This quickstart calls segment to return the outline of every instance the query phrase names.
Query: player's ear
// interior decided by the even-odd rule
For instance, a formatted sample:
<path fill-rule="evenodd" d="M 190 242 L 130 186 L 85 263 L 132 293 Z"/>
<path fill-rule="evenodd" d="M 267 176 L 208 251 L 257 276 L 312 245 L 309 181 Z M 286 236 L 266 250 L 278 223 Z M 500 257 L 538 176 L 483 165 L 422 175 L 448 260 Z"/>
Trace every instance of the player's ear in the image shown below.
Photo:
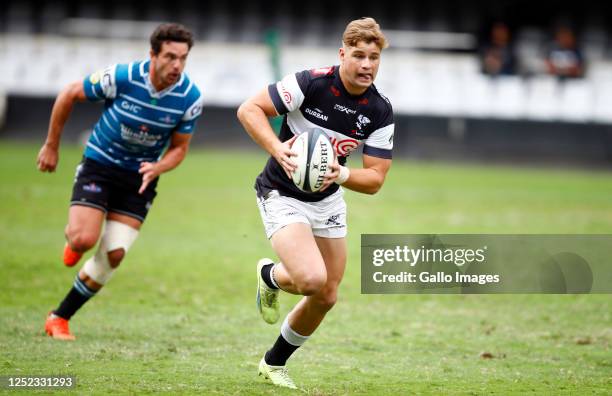
<path fill-rule="evenodd" d="M 149 54 L 150 52 L 150 58 L 152 58 L 156 57 L 157 53 L 156 55 L 155 53 L 152 48 L 151 50 L 150 48 Z"/>
<path fill-rule="evenodd" d="M 344 46 L 339 48 L 339 57 L 342 62 L 344 60 L 345 52 Z"/>

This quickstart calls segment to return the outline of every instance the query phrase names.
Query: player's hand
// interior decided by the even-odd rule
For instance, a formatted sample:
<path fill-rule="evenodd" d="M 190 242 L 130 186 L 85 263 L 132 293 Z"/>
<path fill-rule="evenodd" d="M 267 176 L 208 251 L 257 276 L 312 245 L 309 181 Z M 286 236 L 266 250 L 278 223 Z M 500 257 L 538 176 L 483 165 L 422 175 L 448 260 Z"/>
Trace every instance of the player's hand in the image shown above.
<path fill-rule="evenodd" d="M 291 179 L 293 173 L 297 167 L 297 164 L 291 160 L 291 156 L 297 156 L 297 154 L 290 149 L 293 143 L 297 137 L 297 135 L 290 139 L 277 145 L 277 146 L 272 155 L 276 160 L 280 164 L 288 178 Z"/>
<path fill-rule="evenodd" d="M 59 150 L 45 143 L 40 150 L 38 154 L 37 161 L 37 167 L 40 171 L 45 172 L 54 172 L 57 166 L 59 158 Z"/>
<path fill-rule="evenodd" d="M 327 189 L 330 185 L 334 183 L 338 177 L 340 173 L 340 166 L 338 162 L 337 157 L 334 157 L 334 163 L 330 164 L 329 168 L 324 177 L 323 185 L 319 191 L 323 191 Z"/>
<path fill-rule="evenodd" d="M 151 181 L 155 180 L 161 173 L 158 168 L 157 163 L 147 162 L 142 162 L 140 165 L 139 172 L 142 176 L 142 183 L 140 188 L 138 192 L 141 194 L 146 190 Z"/>

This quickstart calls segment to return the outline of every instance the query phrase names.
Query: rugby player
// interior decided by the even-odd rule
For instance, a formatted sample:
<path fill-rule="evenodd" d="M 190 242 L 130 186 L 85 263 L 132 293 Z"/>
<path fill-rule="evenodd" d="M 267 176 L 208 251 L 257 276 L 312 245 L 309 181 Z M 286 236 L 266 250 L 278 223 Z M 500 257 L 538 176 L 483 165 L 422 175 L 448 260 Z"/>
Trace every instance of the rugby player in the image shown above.
<path fill-rule="evenodd" d="M 345 237 L 347 232 L 345 203 L 341 186 L 361 193 L 374 194 L 381 188 L 391 164 L 394 128 L 393 113 L 390 102 L 378 92 L 373 83 L 378 72 L 382 50 L 387 47 L 387 40 L 374 19 L 362 18 L 349 23 L 343 34 L 338 66 L 319 68 L 291 74 L 264 89 L 241 105 L 237 115 L 248 134 L 271 156 L 255 184 L 258 204 L 267 236 L 280 261 L 276 263 L 269 259 L 261 259 L 257 266 L 257 306 L 264 320 L 273 325 L 279 318 L 279 290 L 304 296 L 283 321 L 278 338 L 260 361 L 258 373 L 277 386 L 297 388 L 285 369 L 287 360 L 313 333 L 336 302 L 338 290 L 345 268 L 347 252 Z M 289 176 L 296 167 L 291 146 L 296 136 L 315 127 L 324 130 L 334 146 L 336 158 L 320 192 L 306 193 L 296 188 Z M 363 168 L 346 168 L 346 157 L 363 143 Z M 274 132 L 267 118 L 285 115 L 279 137 Z"/>
<path fill-rule="evenodd" d="M 37 162 L 38 169 L 43 172 L 54 172 L 58 164 L 60 139 L 64 126 L 75 103 L 82 101 L 104 101 L 104 109 L 86 145 L 82 162 L 77 166 L 65 235 L 67 242 L 64 248 L 63 263 L 70 268 L 76 264 L 83 254 L 100 242 L 96 253 L 85 262 L 75 279 L 71 288 L 59 306 L 48 314 L 45 325 L 46 333 L 57 340 L 75 340 L 67 323 L 75 313 L 107 283 L 134 242 L 156 195 L 156 186 L 160 175 L 177 167 L 185 158 L 196 122 L 202 110 L 201 92 L 183 71 L 193 42 L 193 34 L 181 24 L 167 23 L 157 27 L 150 37 L 150 59 L 126 64 L 115 64 L 68 85 L 59 93 L 52 110 L 47 138 L 38 155 Z"/>

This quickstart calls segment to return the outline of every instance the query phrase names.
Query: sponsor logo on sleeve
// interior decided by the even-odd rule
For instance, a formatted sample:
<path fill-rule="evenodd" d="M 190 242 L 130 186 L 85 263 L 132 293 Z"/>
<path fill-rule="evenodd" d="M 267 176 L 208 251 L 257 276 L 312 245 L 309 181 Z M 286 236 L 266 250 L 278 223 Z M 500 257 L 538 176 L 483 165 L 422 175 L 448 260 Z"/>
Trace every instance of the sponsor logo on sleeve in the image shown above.
<path fill-rule="evenodd" d="M 288 105 L 291 105 L 293 99 L 291 94 L 281 82 L 280 85 L 281 89 L 281 93 L 283 101 Z"/>
<path fill-rule="evenodd" d="M 92 73 L 89 78 L 89 82 L 93 85 L 97 84 L 100 81 L 103 71 L 97 71 L 93 73 Z"/>
<path fill-rule="evenodd" d="M 108 88 L 109 87 L 112 85 L 112 68 L 108 68 L 103 71 L 102 82 L 102 84 L 103 86 Z"/>
<path fill-rule="evenodd" d="M 193 107 L 190 112 L 190 116 L 193 117 L 200 113 L 201 113 L 202 109 L 202 105 L 197 105 Z"/>
<path fill-rule="evenodd" d="M 333 69 L 333 67 L 324 67 L 320 68 L 316 68 L 311 70 L 311 73 L 316 76 L 321 75 L 327 75 L 332 73 Z"/>

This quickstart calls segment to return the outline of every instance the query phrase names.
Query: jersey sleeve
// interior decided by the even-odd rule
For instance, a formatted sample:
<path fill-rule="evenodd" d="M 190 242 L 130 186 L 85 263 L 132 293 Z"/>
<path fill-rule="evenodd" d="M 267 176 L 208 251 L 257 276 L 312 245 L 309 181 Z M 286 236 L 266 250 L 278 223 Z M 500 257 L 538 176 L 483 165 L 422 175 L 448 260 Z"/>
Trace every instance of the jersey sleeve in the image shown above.
<path fill-rule="evenodd" d="M 310 72 L 306 70 L 297 73 L 288 75 L 278 82 L 268 86 L 268 91 L 274 105 L 279 115 L 282 115 L 295 110 L 299 109 L 303 102 L 311 80 Z"/>
<path fill-rule="evenodd" d="M 388 107 L 382 118 L 382 122 L 380 123 L 378 128 L 369 135 L 364 144 L 363 153 L 370 156 L 386 159 L 391 159 L 392 155 L 394 131 L 394 125 L 393 112 L 390 103 L 387 102 Z"/>
<path fill-rule="evenodd" d="M 127 65 L 113 64 L 102 70 L 97 71 L 91 74 L 84 79 L 83 85 L 86 96 L 89 101 L 97 101 L 116 98 L 118 89 L 128 79 Z"/>
<path fill-rule="evenodd" d="M 189 95 L 188 94 L 187 108 L 180 122 L 177 126 L 175 130 L 176 132 L 190 134 L 194 132 L 196 123 L 203 110 L 203 97 L 201 93 L 198 88 L 194 86 Z"/>

